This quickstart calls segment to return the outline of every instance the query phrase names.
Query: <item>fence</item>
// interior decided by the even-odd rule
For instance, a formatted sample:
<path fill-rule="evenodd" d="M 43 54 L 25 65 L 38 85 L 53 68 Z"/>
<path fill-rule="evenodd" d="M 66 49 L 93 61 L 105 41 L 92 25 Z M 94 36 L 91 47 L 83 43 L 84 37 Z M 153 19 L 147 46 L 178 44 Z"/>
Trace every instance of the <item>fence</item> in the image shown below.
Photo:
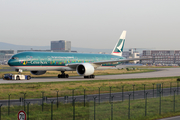
<path fill-rule="evenodd" d="M 56 98 L 46 98 L 46 92 L 42 91 L 40 95 L 42 99 L 33 99 L 35 100 L 28 99 L 28 93 L 22 93 L 18 95 L 8 94 L 8 100 L 0 101 L 0 116 L 0 120 L 17 119 L 17 115 L 18 111 L 23 110 L 27 113 L 27 119 L 50 120 L 55 119 L 53 120 L 62 119 L 70 120 L 79 119 L 88 119 L 92 120 L 109 119 L 113 120 L 120 119 L 124 120 L 127 119 L 134 119 L 138 118 L 139 119 L 154 118 L 154 116 L 163 115 L 161 114 L 180 112 L 180 107 L 179 100 L 180 102 L 179 89 L 179 82 L 172 83 L 172 82 L 168 84 L 166 83 L 157 84 L 153 83 L 151 87 L 149 85 L 143 84 L 141 86 L 142 90 L 137 90 L 137 85 L 132 84 L 132 91 L 127 91 L 126 87 L 129 87 L 123 85 L 118 88 L 113 86 L 109 86 L 107 92 L 107 88 L 101 87 L 95 89 L 97 90 L 91 90 L 83 89 L 80 91 L 75 89 L 68 91 L 69 96 L 59 97 L 59 91 L 55 91 L 56 95 Z M 11 100 L 11 97 L 19 100 Z M 96 94 L 91 95 L 95 92 Z M 153 89 L 148 89 L 146 88 L 151 88 Z M 170 88 L 164 88 L 169 87 Z M 80 95 L 81 96 L 75 96 Z"/>

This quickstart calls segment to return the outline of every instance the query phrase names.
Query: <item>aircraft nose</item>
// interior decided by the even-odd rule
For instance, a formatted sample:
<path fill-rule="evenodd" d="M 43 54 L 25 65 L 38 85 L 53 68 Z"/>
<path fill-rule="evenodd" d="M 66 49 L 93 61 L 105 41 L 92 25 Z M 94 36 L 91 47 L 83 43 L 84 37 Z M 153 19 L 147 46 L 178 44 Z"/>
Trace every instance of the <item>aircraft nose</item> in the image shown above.
<path fill-rule="evenodd" d="M 8 61 L 8 65 L 11 66 L 12 66 L 12 60 L 11 59 Z"/>

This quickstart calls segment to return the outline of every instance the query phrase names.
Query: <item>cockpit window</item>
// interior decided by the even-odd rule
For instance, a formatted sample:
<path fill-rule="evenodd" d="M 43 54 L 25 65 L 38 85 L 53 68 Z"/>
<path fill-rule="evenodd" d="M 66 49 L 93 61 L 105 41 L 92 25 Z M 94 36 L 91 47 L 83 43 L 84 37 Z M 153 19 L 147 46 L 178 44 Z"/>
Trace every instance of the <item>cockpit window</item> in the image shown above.
<path fill-rule="evenodd" d="M 18 57 L 12 57 L 12 59 L 14 59 L 18 60 Z"/>

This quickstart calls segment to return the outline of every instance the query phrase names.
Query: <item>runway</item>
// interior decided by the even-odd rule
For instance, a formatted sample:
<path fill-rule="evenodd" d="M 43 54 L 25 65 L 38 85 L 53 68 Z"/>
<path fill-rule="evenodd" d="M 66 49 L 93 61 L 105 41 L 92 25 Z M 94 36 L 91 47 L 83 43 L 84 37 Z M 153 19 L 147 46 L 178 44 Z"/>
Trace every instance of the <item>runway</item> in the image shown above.
<path fill-rule="evenodd" d="M 18 81 L 12 80 L 6 80 L 0 79 L 0 84 L 18 83 L 26 83 L 43 82 L 52 82 L 69 81 L 81 81 L 98 80 L 102 80 L 119 79 L 126 79 L 143 78 L 152 78 L 165 77 L 169 77 L 180 76 L 180 68 L 153 68 L 158 71 L 153 72 L 141 73 L 126 74 L 114 75 L 105 75 L 95 76 L 95 78 L 93 79 L 84 79 L 83 76 L 78 76 L 66 78 L 33 78 L 30 80 L 16 80 Z"/>

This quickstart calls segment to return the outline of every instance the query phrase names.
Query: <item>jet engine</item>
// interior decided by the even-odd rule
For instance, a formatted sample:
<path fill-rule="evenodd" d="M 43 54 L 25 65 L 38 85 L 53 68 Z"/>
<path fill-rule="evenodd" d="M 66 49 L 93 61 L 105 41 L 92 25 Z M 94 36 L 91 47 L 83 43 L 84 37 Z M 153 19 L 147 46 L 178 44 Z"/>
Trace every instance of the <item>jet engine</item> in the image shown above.
<path fill-rule="evenodd" d="M 46 73 L 46 71 L 32 71 L 30 72 L 34 75 L 41 75 Z"/>
<path fill-rule="evenodd" d="M 77 73 L 80 75 L 86 76 L 91 75 L 94 73 L 94 68 L 91 64 L 87 63 L 83 63 L 79 65 L 78 65 L 76 69 Z"/>

